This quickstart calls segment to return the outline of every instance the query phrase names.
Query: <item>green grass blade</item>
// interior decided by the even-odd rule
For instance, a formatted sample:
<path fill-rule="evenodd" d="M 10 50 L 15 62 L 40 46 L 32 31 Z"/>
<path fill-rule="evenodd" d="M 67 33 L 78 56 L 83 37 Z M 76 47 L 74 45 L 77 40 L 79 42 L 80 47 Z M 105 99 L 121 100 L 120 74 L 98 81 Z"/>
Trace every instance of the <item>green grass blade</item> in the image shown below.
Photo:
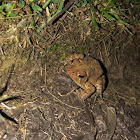
<path fill-rule="evenodd" d="M 44 22 L 37 28 L 37 32 L 40 32 L 46 25 L 46 23 Z"/>
<path fill-rule="evenodd" d="M 98 23 L 96 21 L 94 17 L 92 17 L 90 11 L 88 10 L 89 15 L 94 24 L 95 28 L 95 30 L 99 29 Z"/>
<path fill-rule="evenodd" d="M 34 35 L 43 41 L 47 41 L 43 38 L 37 33 L 33 31 L 33 35 Z"/>
<path fill-rule="evenodd" d="M 22 0 L 20 0 L 18 4 L 18 6 L 22 6 L 21 7 L 25 6 L 25 2 Z"/>
<path fill-rule="evenodd" d="M 94 24 L 95 28 L 95 30 L 99 29 L 99 27 L 94 17 L 92 17 L 92 20 Z"/>
<path fill-rule="evenodd" d="M 98 23 L 97 23 L 95 19 L 91 14 L 87 6 L 88 13 L 90 17 L 90 18 L 94 24 L 95 28 L 95 30 L 99 29 Z M 97 12 L 92 4 L 92 1 L 89 2 L 90 6 L 95 13 Z"/>
<path fill-rule="evenodd" d="M 103 13 L 105 17 L 111 21 L 115 19 L 110 15 L 110 14 L 106 12 L 101 4 L 98 5 L 100 6 L 98 6 L 100 11 L 102 12 L 100 13 Z"/>
<path fill-rule="evenodd" d="M 122 23 L 120 24 L 128 25 L 128 23 L 124 21 L 117 15 L 113 9 L 110 9 L 110 10 L 115 18 L 119 21 L 118 22 Z"/>
<path fill-rule="evenodd" d="M 61 0 L 60 4 L 57 10 L 57 13 L 61 11 L 63 7 L 65 0 Z"/>
<path fill-rule="evenodd" d="M 61 1 L 56 13 L 50 18 L 47 20 L 47 23 L 52 19 L 62 10 L 64 3 L 65 0 L 61 0 Z"/>
<path fill-rule="evenodd" d="M 17 3 L 13 3 L 13 4 L 10 10 L 7 14 L 6 16 L 9 17 L 12 12 L 12 11 L 14 8 L 16 4 Z"/>
<path fill-rule="evenodd" d="M 113 7 L 117 7 L 116 6 L 114 2 L 114 0 L 109 0 L 107 1 L 108 3 L 106 9 L 109 9 Z"/>
<path fill-rule="evenodd" d="M 127 23 L 120 18 L 117 14 L 113 14 L 114 16 L 121 24 L 128 25 L 128 23 Z"/>
<path fill-rule="evenodd" d="M 133 35 L 133 34 L 128 28 L 124 29 L 131 35 Z"/>
<path fill-rule="evenodd" d="M 18 18 L 21 19 L 21 17 L 20 16 L 13 13 L 10 13 L 9 16 L 14 18 Z"/>
<path fill-rule="evenodd" d="M 95 13 L 97 12 L 92 4 L 92 1 L 89 2 L 90 6 Z"/>
<path fill-rule="evenodd" d="M 82 5 L 85 6 L 87 4 L 87 0 L 83 0 L 83 1 Z"/>
<path fill-rule="evenodd" d="M 51 1 L 52 0 L 47 0 L 47 1 L 43 6 L 42 8 L 44 9 L 48 6 Z"/>
<path fill-rule="evenodd" d="M 31 7 L 32 7 L 33 10 L 37 13 L 42 12 L 42 8 L 37 5 L 38 4 L 32 3 Z"/>

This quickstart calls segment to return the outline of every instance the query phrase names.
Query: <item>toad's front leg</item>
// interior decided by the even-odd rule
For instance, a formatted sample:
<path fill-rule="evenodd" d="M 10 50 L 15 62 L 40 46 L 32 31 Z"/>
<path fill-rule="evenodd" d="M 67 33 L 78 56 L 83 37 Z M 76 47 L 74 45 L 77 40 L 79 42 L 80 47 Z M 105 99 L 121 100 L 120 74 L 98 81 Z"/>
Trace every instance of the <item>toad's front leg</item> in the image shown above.
<path fill-rule="evenodd" d="M 96 88 L 91 84 L 87 82 L 85 85 L 85 89 L 84 90 L 80 92 L 77 90 L 76 91 L 74 94 L 76 94 L 80 100 L 84 100 L 88 98 L 90 95 L 96 91 Z"/>

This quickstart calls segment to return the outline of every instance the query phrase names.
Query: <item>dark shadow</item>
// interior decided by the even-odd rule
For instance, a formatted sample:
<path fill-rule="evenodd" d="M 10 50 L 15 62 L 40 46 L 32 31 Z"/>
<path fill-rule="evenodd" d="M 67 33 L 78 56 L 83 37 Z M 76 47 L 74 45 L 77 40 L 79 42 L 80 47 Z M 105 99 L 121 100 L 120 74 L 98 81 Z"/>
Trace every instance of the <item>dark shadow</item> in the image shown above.
<path fill-rule="evenodd" d="M 11 68 L 10 72 L 5 85 L 1 90 L 0 88 L 0 96 L 2 96 L 5 91 L 6 91 L 11 78 L 13 70 L 14 70 L 14 65 L 15 67 L 14 63 Z M 0 112 L 1 116 L 5 117 L 4 118 L 9 120 L 17 124 L 18 124 L 16 120 L 13 118 L 9 116 L 0 109 Z M 5 99 L 1 100 L 0 99 L 0 103 L 3 102 L 10 101 L 8 100 L 18 99 L 22 97 L 20 96 L 11 96 L 13 97 L 9 97 Z"/>
<path fill-rule="evenodd" d="M 5 118 L 17 124 L 19 123 L 13 118 L 12 118 L 6 114 L 1 110 L 0 109 L 0 114 Z"/>
<path fill-rule="evenodd" d="M 5 91 L 6 91 L 11 78 L 12 73 L 14 69 L 14 65 L 15 67 L 14 63 L 11 68 L 10 73 L 6 82 L 5 86 L 1 89 L 0 90 L 0 96 L 2 96 Z"/>
<path fill-rule="evenodd" d="M 105 86 L 104 91 L 105 91 L 107 87 L 109 82 L 107 74 L 107 70 L 103 63 L 101 63 L 103 62 L 97 59 L 99 62 L 101 66 L 101 68 L 102 68 L 104 73 L 103 74 L 105 75 L 105 79 L 106 83 L 105 81 Z"/>
<path fill-rule="evenodd" d="M 7 81 L 4 87 L 0 89 L 0 95 L 1 97 L 6 90 L 7 90 L 8 82 L 9 81 Z"/>
<path fill-rule="evenodd" d="M 21 99 L 21 96 L 11 96 L 13 97 L 9 97 L 0 101 L 0 102 L 4 102 L 15 99 Z"/>

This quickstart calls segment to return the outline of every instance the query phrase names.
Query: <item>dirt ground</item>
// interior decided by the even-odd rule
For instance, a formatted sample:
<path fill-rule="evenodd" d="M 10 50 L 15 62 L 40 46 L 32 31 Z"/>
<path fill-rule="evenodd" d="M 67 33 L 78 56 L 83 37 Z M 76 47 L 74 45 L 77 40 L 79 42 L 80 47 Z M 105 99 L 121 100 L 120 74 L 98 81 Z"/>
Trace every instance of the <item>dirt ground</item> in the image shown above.
<path fill-rule="evenodd" d="M 41 34 L 47 41 L 48 31 L 54 37 L 53 41 L 47 42 L 40 41 L 35 47 L 31 45 L 25 48 L 19 47 L 19 43 L 15 40 L 1 43 L 0 64 L 0 94 L 1 100 L 11 96 L 12 98 L 1 103 L 0 108 L 0 139 L 5 140 L 76 140 L 100 140 L 107 139 L 114 132 L 112 140 L 136 140 L 140 139 L 140 85 L 140 45 L 139 41 L 140 37 L 140 23 L 133 23 L 130 27 L 134 35 L 131 35 L 125 31 L 122 26 L 116 25 L 115 28 L 108 29 L 107 25 L 98 31 L 95 31 L 93 23 L 88 24 L 82 19 L 87 18 L 84 16 L 80 21 L 76 16 L 72 24 L 66 21 L 64 22 L 57 22 L 49 31 L 50 27 L 46 27 Z M 107 82 L 107 87 L 103 94 L 103 100 L 99 98 L 94 103 L 92 97 L 82 102 L 72 93 L 67 96 L 65 95 L 78 87 L 67 74 L 65 70 L 65 60 L 71 53 L 83 53 L 86 55 L 92 56 L 102 61 L 106 69 L 108 81 Z M 2 30 L 7 30 L 9 26 L 5 24 Z M 20 34 L 21 43 L 25 34 Z M 57 33 L 57 36 L 54 36 Z"/>

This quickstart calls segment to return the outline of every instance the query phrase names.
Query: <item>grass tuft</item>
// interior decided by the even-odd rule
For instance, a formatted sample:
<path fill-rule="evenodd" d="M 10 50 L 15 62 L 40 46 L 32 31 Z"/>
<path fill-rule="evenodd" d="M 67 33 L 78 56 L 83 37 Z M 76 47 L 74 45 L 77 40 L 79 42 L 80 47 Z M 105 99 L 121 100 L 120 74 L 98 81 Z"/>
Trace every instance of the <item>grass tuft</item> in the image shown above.
<path fill-rule="evenodd" d="M 12 1 L 4 0 L 1 2 L 0 9 L 0 20 L 5 20 L 9 22 L 9 20 L 13 20 L 17 22 L 17 27 L 12 27 L 11 31 L 13 31 L 13 33 L 7 33 L 9 34 L 7 36 L 11 39 L 9 36 L 14 34 L 15 35 L 19 29 L 23 31 L 25 35 L 24 41 L 25 39 L 26 41 L 27 42 L 21 44 L 35 44 L 35 43 L 32 38 L 36 37 L 38 39 L 45 42 L 47 40 L 39 34 L 44 31 L 43 30 L 46 25 L 55 22 L 55 20 L 62 16 L 64 13 L 66 11 L 71 7 L 74 2 L 77 7 L 78 8 L 82 6 L 82 7 L 87 8 L 86 9 L 91 22 L 93 22 L 95 30 L 99 30 L 102 26 L 103 25 L 107 23 L 111 27 L 117 24 L 117 25 L 122 26 L 124 30 L 128 32 L 129 34 L 133 34 L 132 33 L 129 28 L 129 21 L 132 20 L 127 18 L 125 14 L 125 10 L 121 8 L 122 6 L 119 2 L 112 0 L 81 0 L 77 1 L 77 2 L 73 0 L 69 1 L 65 0 L 48 0 L 44 1 L 40 0 L 27 0 L 29 1 L 21 0 L 17 1 L 11 0 Z M 51 42 L 55 37 L 49 34 Z M 0 36 L 0 42 L 2 42 L 1 39 L 5 38 Z M 18 41 L 18 36 L 17 39 Z"/>

